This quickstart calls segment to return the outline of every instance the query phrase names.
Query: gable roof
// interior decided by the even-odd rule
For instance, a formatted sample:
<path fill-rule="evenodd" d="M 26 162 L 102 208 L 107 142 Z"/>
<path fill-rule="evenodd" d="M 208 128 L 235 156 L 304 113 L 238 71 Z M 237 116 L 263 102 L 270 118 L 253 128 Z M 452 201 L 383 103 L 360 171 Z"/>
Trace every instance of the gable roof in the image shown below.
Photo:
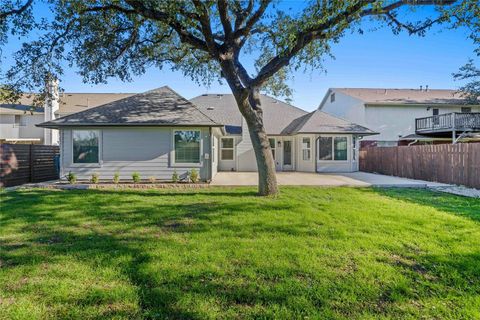
<path fill-rule="evenodd" d="M 201 111 L 218 123 L 225 124 L 227 133 L 234 134 L 241 134 L 242 116 L 237 106 L 234 96 L 231 94 L 205 94 L 189 100 L 199 107 Z M 265 120 L 264 125 L 267 133 L 271 135 L 277 135 L 282 134 L 285 128 L 291 124 L 291 122 L 300 117 L 307 114 L 307 112 L 289 104 L 265 95 L 261 95 L 260 98 L 263 114 Z"/>
<path fill-rule="evenodd" d="M 90 108 L 98 106 L 134 95 L 136 93 L 60 93 L 59 110 L 55 112 L 58 115 L 62 116 L 86 110 Z M 5 103 L 0 102 L 0 113 L 5 114 L 23 114 L 26 112 L 31 112 L 34 114 L 41 114 L 45 111 L 43 107 L 36 107 L 33 111 L 31 107 L 33 102 L 34 94 L 23 94 L 17 104 Z"/>
<path fill-rule="evenodd" d="M 345 133 L 369 135 L 373 135 L 377 133 L 367 128 L 340 118 L 319 110 L 316 110 L 312 112 L 294 120 L 284 131 L 285 134 L 308 133 Z"/>
<path fill-rule="evenodd" d="M 192 103 L 184 98 L 168 87 L 165 86 L 160 88 L 134 95 L 79 112 L 37 125 L 38 127 L 55 128 L 69 126 L 128 126 L 132 125 L 149 126 L 221 126 L 203 113 Z"/>
<path fill-rule="evenodd" d="M 289 135 L 299 133 L 344 133 L 363 134 L 367 135 L 376 133 L 369 129 L 318 110 L 308 113 L 308 112 L 276 99 L 265 95 L 260 96 L 264 119 L 264 124 L 266 131 L 269 135 Z M 235 100 L 233 94 L 205 94 L 191 99 L 202 111 L 217 122 L 222 123 L 226 125 L 226 131 L 231 134 L 240 134 L 242 129 L 242 117 Z"/>
<path fill-rule="evenodd" d="M 327 93 L 328 96 L 330 92 L 339 92 L 360 100 L 367 104 L 447 104 L 462 105 L 466 103 L 466 101 L 458 91 L 446 89 L 430 89 L 426 90 L 414 89 L 400 89 L 378 88 L 331 88 Z"/>

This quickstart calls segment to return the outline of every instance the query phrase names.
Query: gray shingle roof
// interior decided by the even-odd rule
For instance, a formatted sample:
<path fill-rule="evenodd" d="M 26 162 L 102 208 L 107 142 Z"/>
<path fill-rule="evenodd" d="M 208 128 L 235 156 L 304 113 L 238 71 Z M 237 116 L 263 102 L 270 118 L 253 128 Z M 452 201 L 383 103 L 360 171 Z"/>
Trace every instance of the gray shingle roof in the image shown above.
<path fill-rule="evenodd" d="M 190 100 L 199 107 L 202 111 L 216 122 L 226 125 L 226 132 L 233 134 L 241 134 L 242 117 L 235 100 L 233 94 L 206 94 L 194 98 Z M 291 105 L 276 99 L 262 94 L 260 98 L 264 117 L 264 125 L 268 134 L 273 135 L 280 135 L 287 126 L 294 120 L 308 113 L 307 112 Z"/>
<path fill-rule="evenodd" d="M 340 118 L 334 116 L 319 110 L 316 110 L 295 120 L 282 132 L 286 134 L 307 133 L 346 133 L 370 135 L 376 134 L 375 132 L 367 128 Z"/>
<path fill-rule="evenodd" d="M 134 95 L 136 93 L 61 93 L 59 100 L 59 109 L 55 112 L 57 116 L 63 116 L 82 111 Z M 41 114 L 45 111 L 43 107 L 37 107 L 32 110 L 33 101 L 35 94 L 29 93 L 21 96 L 17 104 L 6 103 L 0 100 L 0 114 L 24 114 L 26 111 L 35 114 Z"/>
<path fill-rule="evenodd" d="M 166 126 L 188 125 L 189 126 L 222 126 L 210 118 L 191 102 L 182 97 L 170 88 L 166 86 L 160 88 L 131 96 L 93 108 L 66 116 L 47 122 L 37 125 L 43 127 L 82 126 L 106 126 L 113 125 L 118 126 L 141 125 Z"/>
<path fill-rule="evenodd" d="M 367 104 L 451 104 L 458 105 L 465 104 L 466 101 L 460 92 L 456 90 L 446 89 L 430 89 L 426 90 L 414 89 L 402 89 L 380 88 L 331 88 L 330 90 L 334 92 L 340 92 L 360 100 Z"/>
<path fill-rule="evenodd" d="M 310 113 L 286 103 L 265 95 L 261 95 L 261 102 L 264 114 L 264 125 L 267 133 L 271 135 L 287 135 L 299 133 L 346 133 L 369 134 L 376 134 L 371 130 L 359 125 L 355 124 L 318 110 Z M 241 133 L 241 114 L 239 111 L 234 98 L 231 94 L 207 94 L 191 99 L 202 111 L 217 122 L 227 125 L 226 132 L 233 134 L 237 134 Z M 238 129 L 234 133 L 232 128 Z"/>

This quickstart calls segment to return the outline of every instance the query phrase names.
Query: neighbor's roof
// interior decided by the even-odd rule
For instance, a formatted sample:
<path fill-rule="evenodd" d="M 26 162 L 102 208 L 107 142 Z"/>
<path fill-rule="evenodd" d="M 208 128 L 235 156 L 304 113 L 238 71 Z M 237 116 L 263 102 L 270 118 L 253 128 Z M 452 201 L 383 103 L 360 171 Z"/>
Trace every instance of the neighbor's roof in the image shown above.
<path fill-rule="evenodd" d="M 134 95 L 136 93 L 60 93 L 59 110 L 55 112 L 58 116 L 62 116 L 86 110 L 90 108 L 98 106 Z M 44 107 L 37 107 L 32 110 L 32 102 L 35 94 L 23 94 L 17 104 L 3 103 L 0 100 L 0 113 L 5 114 L 23 114 L 31 111 L 35 114 L 40 114 L 44 112 Z"/>
<path fill-rule="evenodd" d="M 177 126 L 181 125 L 196 126 L 221 126 L 206 115 L 197 107 L 192 103 L 184 98 L 168 87 L 163 87 L 128 97 L 93 108 L 39 124 L 38 126 L 43 127 L 51 128 L 67 126 L 118 126 L 141 125 L 166 126 Z"/>
<path fill-rule="evenodd" d="M 365 127 L 350 122 L 319 110 L 316 110 L 297 119 L 292 122 L 291 125 L 286 128 L 283 133 L 287 134 L 306 133 L 347 133 L 369 135 L 373 135 L 377 133 Z"/>
<path fill-rule="evenodd" d="M 378 88 L 332 88 L 328 91 L 339 92 L 358 99 L 367 104 L 447 104 L 462 105 L 466 103 L 466 101 L 458 91 L 445 89 L 430 89 L 426 90 L 414 89 L 400 89 Z"/>
<path fill-rule="evenodd" d="M 227 132 L 231 134 L 241 134 L 242 116 L 237 106 L 234 96 L 231 94 L 205 94 L 189 100 L 195 104 L 208 116 L 218 123 L 224 124 Z M 267 133 L 271 135 L 278 135 L 283 133 L 284 129 L 290 125 L 292 121 L 308 113 L 307 112 L 289 104 L 265 95 L 261 95 L 260 98 L 264 119 L 264 125 Z"/>

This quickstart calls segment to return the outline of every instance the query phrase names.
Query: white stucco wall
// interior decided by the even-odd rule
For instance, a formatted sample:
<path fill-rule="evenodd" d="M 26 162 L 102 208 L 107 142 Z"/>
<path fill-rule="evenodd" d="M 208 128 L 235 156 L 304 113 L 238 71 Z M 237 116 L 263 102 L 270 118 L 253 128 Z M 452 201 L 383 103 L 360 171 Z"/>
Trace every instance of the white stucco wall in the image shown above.
<path fill-rule="evenodd" d="M 43 122 L 43 114 L 34 114 L 32 115 L 27 113 L 27 114 L 16 115 L 20 116 L 20 120 L 21 126 L 15 126 L 15 114 L 0 114 L 0 139 L 16 139 L 20 138 L 27 139 L 40 139 L 40 142 L 43 142 L 44 135 L 43 134 L 43 129 L 35 126 L 37 124 Z"/>
<path fill-rule="evenodd" d="M 210 133 L 208 128 L 201 128 L 202 145 L 201 164 L 195 167 L 173 164 L 173 149 L 172 128 L 165 127 L 159 128 L 104 128 L 92 128 L 100 131 L 99 151 L 100 155 L 100 164 L 74 164 L 72 158 L 72 130 L 61 130 L 61 153 L 62 175 L 72 172 L 77 174 L 78 179 L 89 179 L 93 173 L 98 173 L 101 179 L 111 180 L 115 172 L 119 172 L 121 179 L 131 180 L 132 172 L 138 172 L 143 180 L 153 176 L 159 180 L 170 180 L 175 169 L 181 178 L 194 167 L 199 172 L 202 180 L 211 179 L 211 165 L 209 160 L 203 159 L 206 153 L 210 154 Z M 196 128 L 184 128 L 187 130 Z"/>

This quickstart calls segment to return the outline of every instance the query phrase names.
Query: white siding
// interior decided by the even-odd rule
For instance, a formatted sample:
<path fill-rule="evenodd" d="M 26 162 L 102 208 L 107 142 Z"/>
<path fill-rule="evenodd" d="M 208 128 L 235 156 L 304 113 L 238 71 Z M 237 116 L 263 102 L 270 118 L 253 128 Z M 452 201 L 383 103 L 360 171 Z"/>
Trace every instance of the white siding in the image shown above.
<path fill-rule="evenodd" d="M 365 110 L 363 101 L 360 100 L 347 95 L 340 92 L 335 92 L 335 101 L 331 103 L 331 99 L 330 97 L 333 92 L 329 90 L 324 100 L 326 100 L 319 107 L 319 109 L 330 114 L 337 116 L 341 118 L 346 119 L 357 124 L 368 127 L 368 118 L 366 118 Z"/>
<path fill-rule="evenodd" d="M 368 105 L 365 107 L 367 122 L 367 127 L 381 134 L 370 137 L 366 137 L 365 140 L 392 141 L 397 141 L 399 137 L 415 133 L 415 118 L 428 117 L 433 115 L 432 108 L 438 108 L 440 114 L 455 112 L 461 112 L 461 107 L 431 107 L 427 110 L 430 107 L 424 106 L 409 106 L 405 105 L 399 106 L 374 106 Z M 480 112 L 480 107 L 472 107 L 472 112 Z"/>
<path fill-rule="evenodd" d="M 237 144 L 236 150 L 237 158 L 236 156 L 237 162 L 237 171 L 257 171 L 257 166 L 256 159 L 248 128 L 245 120 L 242 116 L 242 139 L 239 144 Z"/>
<path fill-rule="evenodd" d="M 19 115 L 21 118 L 20 123 L 25 124 L 21 126 L 15 126 L 15 115 L 11 114 L 0 114 L 0 138 L 5 139 L 7 138 L 12 139 L 16 139 L 20 138 L 25 139 L 40 139 L 42 142 L 44 137 L 43 133 L 43 129 L 35 126 L 37 124 L 43 122 L 43 115 L 39 114 L 25 114 Z"/>
<path fill-rule="evenodd" d="M 132 172 L 138 172 L 143 180 L 153 176 L 159 180 L 170 180 L 175 169 L 181 178 L 193 167 L 172 166 L 172 153 L 173 147 L 172 128 L 156 128 L 105 128 L 95 129 L 100 131 L 100 164 L 72 164 L 72 130 L 63 130 L 62 149 L 62 171 L 64 175 L 70 172 L 76 173 L 79 179 L 89 179 L 93 173 L 98 173 L 101 179 L 112 179 L 115 172 L 119 172 L 121 179 L 131 180 Z M 206 153 L 210 154 L 210 146 L 211 142 L 209 128 L 201 128 L 203 150 L 201 161 L 201 166 L 195 168 L 200 174 L 202 180 L 211 179 L 211 169 L 210 160 L 203 159 Z M 188 130 L 193 128 L 184 128 Z"/>

